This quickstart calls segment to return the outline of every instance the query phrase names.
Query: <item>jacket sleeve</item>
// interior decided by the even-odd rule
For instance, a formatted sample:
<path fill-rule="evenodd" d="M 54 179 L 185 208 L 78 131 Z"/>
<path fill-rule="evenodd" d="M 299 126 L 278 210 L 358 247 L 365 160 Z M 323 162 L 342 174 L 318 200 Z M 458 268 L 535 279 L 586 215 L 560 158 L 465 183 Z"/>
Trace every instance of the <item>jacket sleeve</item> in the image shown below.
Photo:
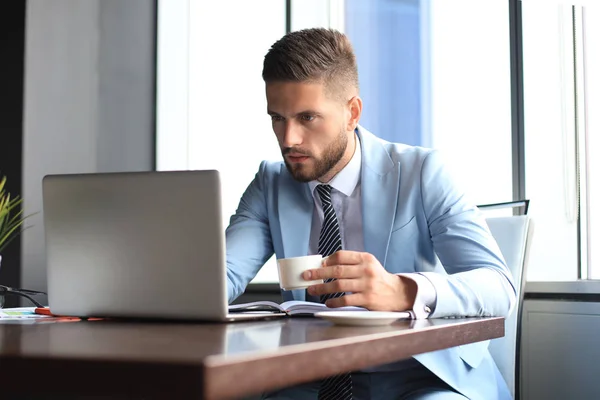
<path fill-rule="evenodd" d="M 226 230 L 227 287 L 228 301 L 230 303 L 243 293 L 247 285 L 256 275 L 259 270 L 274 253 L 269 226 L 266 200 L 267 162 L 262 162 L 258 172 L 253 180 L 247 188 L 242 197 L 235 213 L 230 219 L 230 223 Z"/>
<path fill-rule="evenodd" d="M 435 252 L 448 275 L 432 272 L 422 272 L 435 287 L 437 300 L 431 318 L 457 316 L 461 317 L 474 316 L 508 316 L 515 303 L 516 293 L 510 272 L 506 266 L 503 256 L 482 215 L 475 205 L 470 204 L 451 177 L 438 152 L 434 151 L 427 155 L 423 163 L 421 174 L 421 193 L 423 206 Z"/>

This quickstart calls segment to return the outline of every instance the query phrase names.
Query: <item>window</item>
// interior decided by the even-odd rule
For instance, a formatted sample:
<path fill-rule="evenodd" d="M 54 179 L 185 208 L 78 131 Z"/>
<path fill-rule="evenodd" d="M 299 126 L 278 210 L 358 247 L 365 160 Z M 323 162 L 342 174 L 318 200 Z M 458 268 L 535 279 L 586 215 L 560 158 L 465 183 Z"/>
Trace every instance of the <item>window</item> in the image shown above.
<path fill-rule="evenodd" d="M 365 103 L 361 124 L 382 138 L 392 141 L 440 149 L 462 185 L 476 204 L 512 201 L 512 179 L 510 63 L 508 5 L 506 0 L 485 1 L 471 0 L 375 1 L 345 0 L 345 31 L 352 41 L 357 55 L 362 97 Z"/>
<path fill-rule="evenodd" d="M 600 26 L 600 8 L 596 3 L 595 7 L 584 7 L 582 17 L 583 26 L 584 60 L 585 83 L 584 87 L 585 93 L 585 133 L 587 145 L 585 159 L 587 163 L 586 167 L 586 180 L 587 190 L 586 194 L 587 212 L 587 243 L 589 272 L 588 279 L 600 279 L 600 211 L 599 207 L 600 203 L 600 161 L 597 156 L 592 158 L 592 154 L 600 155 Z"/>
<path fill-rule="evenodd" d="M 290 25 L 292 30 L 320 26 L 336 28 L 347 33 L 354 45 L 358 61 L 361 91 L 365 106 L 361 124 L 383 139 L 441 149 L 460 182 L 477 204 L 512 201 L 512 187 L 510 73 L 508 4 L 506 0 L 421 0 L 376 0 L 291 0 Z M 216 168 L 222 170 L 225 226 L 237 206 L 241 194 L 253 177 L 261 160 L 281 158 L 266 112 L 266 102 L 261 74 L 263 57 L 270 45 L 286 32 L 286 4 L 284 0 L 267 2 L 239 0 L 205 2 L 185 0 L 161 0 L 158 12 L 158 116 L 157 165 L 160 170 Z M 271 259 L 253 282 L 277 282 L 276 269 Z M 261 15 L 260 23 L 246 15 Z"/>
<path fill-rule="evenodd" d="M 589 155 L 598 150 L 598 137 L 600 125 L 596 111 L 599 107 L 600 85 L 600 46 L 598 25 L 600 21 L 599 8 L 574 6 L 565 3 L 532 1 L 524 1 L 522 9 L 523 23 L 523 62 L 526 169 L 526 192 L 532 203 L 530 214 L 535 222 L 535 233 L 529 261 L 528 281 L 571 281 L 579 279 L 600 279 L 600 266 L 593 264 L 597 258 L 598 238 L 592 234 L 600 223 L 590 204 L 598 203 L 598 186 L 599 164 Z"/>
<path fill-rule="evenodd" d="M 429 122 L 431 129 L 431 147 L 439 148 L 445 153 L 450 166 L 473 201 L 477 204 L 497 203 L 512 200 L 512 163 L 510 53 L 508 5 L 504 0 L 483 1 L 473 0 L 450 1 L 444 0 L 433 0 L 429 2 L 429 24 L 431 81 L 430 85 L 431 107 Z"/>
<path fill-rule="evenodd" d="M 242 194 L 255 175 L 262 159 L 282 159 L 266 110 L 266 99 L 261 75 L 263 58 L 272 43 L 285 34 L 285 0 L 261 2 L 239 0 L 211 1 L 168 0 L 159 2 L 158 109 L 157 168 L 161 170 L 180 169 L 217 169 L 221 172 L 223 200 L 223 225 L 227 226 Z M 256 277 L 257 282 L 278 281 L 273 259 Z M 249 15 L 261 15 L 260 23 L 254 18 L 248 18 Z"/>

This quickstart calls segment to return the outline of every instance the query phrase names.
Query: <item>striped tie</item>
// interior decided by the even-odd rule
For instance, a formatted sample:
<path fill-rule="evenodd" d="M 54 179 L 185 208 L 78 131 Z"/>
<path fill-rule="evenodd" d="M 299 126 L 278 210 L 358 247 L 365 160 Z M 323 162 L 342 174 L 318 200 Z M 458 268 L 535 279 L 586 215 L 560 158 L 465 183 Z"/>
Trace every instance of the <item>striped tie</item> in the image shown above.
<path fill-rule="evenodd" d="M 319 238 L 318 247 L 318 251 L 323 257 L 328 256 L 342 249 L 342 245 L 339 227 L 336 215 L 331 200 L 331 195 L 332 187 L 329 185 L 318 185 L 316 189 L 321 200 L 324 215 L 324 219 Z M 318 395 L 318 400 L 352 400 L 352 382 L 350 373 L 346 373 L 327 378 L 322 383 Z M 343 296 L 345 292 L 338 292 L 329 294 L 321 295 L 320 299 L 322 303 L 331 298 L 335 298 Z M 330 278 L 325 281 L 330 282 L 334 278 Z"/>

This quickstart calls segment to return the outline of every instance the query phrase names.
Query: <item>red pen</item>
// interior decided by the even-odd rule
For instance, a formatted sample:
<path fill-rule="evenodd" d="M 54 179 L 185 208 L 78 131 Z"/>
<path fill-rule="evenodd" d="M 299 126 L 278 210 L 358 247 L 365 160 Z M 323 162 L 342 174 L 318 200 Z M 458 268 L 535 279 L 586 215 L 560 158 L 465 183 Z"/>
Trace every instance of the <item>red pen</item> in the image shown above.
<path fill-rule="evenodd" d="M 47 315 L 51 316 L 53 315 L 48 307 L 36 307 L 34 311 L 34 313 L 43 315 Z"/>

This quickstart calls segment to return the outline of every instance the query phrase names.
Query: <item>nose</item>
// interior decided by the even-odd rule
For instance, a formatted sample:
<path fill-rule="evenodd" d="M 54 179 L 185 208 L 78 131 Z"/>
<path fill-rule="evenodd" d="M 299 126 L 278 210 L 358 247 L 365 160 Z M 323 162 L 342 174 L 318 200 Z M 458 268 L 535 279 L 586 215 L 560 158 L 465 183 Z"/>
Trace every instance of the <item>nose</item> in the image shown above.
<path fill-rule="evenodd" d="M 281 141 L 282 148 L 289 148 L 303 144 L 302 143 L 302 134 L 301 127 L 298 126 L 291 121 L 287 120 L 283 129 Z"/>

